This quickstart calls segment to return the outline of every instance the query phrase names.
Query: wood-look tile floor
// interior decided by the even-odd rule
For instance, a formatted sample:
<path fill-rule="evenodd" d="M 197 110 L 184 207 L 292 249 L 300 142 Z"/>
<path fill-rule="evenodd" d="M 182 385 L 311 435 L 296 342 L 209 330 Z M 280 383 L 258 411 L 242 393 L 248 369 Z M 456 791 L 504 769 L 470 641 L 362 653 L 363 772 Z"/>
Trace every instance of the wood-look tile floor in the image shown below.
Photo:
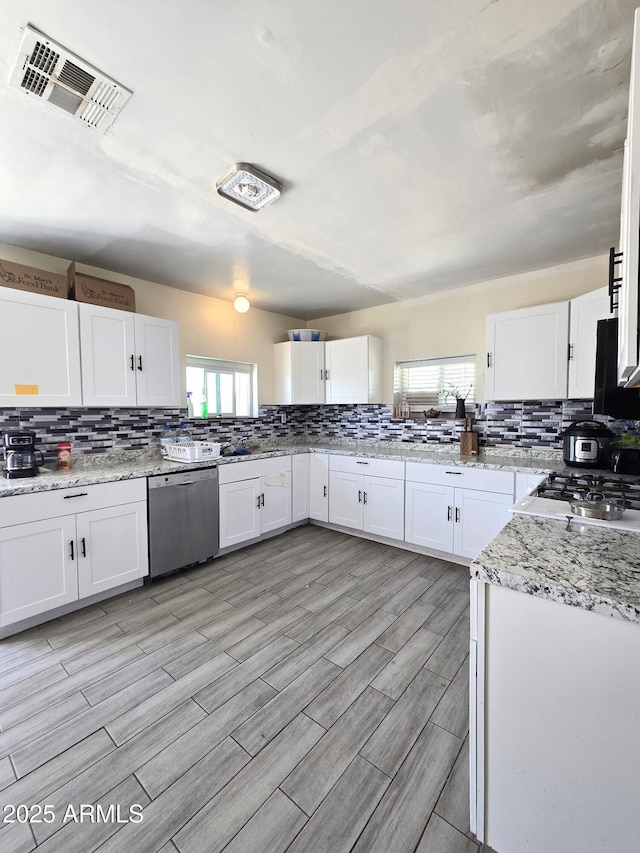
<path fill-rule="evenodd" d="M 0 642 L 0 782 L 3 822 L 0 826 L 0 849 L 5 853 L 45 851 L 120 853 L 197 853 L 285 853 L 474 853 L 479 848 L 468 832 L 468 571 L 452 564 L 313 526 L 306 526 Z"/>

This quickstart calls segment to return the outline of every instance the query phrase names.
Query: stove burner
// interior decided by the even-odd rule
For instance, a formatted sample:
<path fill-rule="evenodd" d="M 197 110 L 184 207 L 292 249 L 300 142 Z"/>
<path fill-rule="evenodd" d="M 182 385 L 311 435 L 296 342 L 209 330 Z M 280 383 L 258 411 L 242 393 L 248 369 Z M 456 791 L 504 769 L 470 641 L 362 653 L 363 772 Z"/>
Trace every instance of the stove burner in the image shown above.
<path fill-rule="evenodd" d="M 601 499 L 618 503 L 629 509 L 640 509 L 640 478 L 624 478 L 616 475 L 570 474 L 562 474 L 552 473 L 538 488 L 536 492 L 538 496 L 557 500 L 570 501 L 575 499 L 584 500 L 595 499 L 591 496 L 596 492 Z"/>

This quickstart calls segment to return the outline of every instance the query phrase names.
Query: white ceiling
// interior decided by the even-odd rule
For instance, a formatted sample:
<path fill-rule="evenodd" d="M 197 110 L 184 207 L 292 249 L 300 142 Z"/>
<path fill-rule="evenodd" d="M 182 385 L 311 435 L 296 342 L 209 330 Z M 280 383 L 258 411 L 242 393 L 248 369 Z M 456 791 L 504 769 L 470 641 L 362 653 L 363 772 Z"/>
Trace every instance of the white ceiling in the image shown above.
<path fill-rule="evenodd" d="M 0 241 L 229 300 L 235 289 L 248 290 L 255 306 L 307 319 L 384 303 L 603 253 L 617 240 L 634 0 L 293 0 L 99 0 L 1 0 L 0 15 Z M 7 87 L 25 24 L 32 25 L 135 93 L 103 137 L 63 112 Z M 214 182 L 236 161 L 251 162 L 285 182 L 283 198 L 258 214 L 246 211 L 217 196 Z"/>

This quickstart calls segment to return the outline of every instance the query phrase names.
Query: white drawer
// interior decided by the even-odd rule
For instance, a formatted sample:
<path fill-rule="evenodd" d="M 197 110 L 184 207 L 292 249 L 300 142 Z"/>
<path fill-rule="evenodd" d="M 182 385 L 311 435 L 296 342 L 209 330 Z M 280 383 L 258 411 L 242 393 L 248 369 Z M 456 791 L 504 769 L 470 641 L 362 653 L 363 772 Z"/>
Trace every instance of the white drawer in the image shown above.
<path fill-rule="evenodd" d="M 291 455 L 282 455 L 284 456 L 245 460 L 235 463 L 220 464 L 218 468 L 220 485 L 228 483 L 232 483 L 277 473 L 286 472 L 291 472 Z"/>
<path fill-rule="evenodd" d="M 407 481 L 472 489 L 480 491 L 487 491 L 514 495 L 514 473 L 505 471 L 454 465 L 438 465 L 416 462 L 406 462 L 406 477 Z"/>
<path fill-rule="evenodd" d="M 0 499 L 0 526 L 4 527 L 44 519 L 72 515 L 77 513 L 146 500 L 146 478 L 137 478 L 129 480 L 113 482 L 13 496 Z"/>
<path fill-rule="evenodd" d="M 331 471 L 346 473 L 356 473 L 371 476 L 377 476 L 392 479 L 405 479 L 405 463 L 401 461 L 341 455 L 330 455 L 329 466 Z"/>

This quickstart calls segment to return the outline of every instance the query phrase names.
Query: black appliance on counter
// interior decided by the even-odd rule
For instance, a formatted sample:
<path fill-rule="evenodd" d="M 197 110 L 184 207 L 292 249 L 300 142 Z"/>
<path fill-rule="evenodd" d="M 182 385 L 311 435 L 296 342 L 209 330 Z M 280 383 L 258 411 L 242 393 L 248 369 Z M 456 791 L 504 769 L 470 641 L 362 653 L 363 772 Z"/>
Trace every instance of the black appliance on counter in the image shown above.
<path fill-rule="evenodd" d="M 640 419 L 640 390 L 622 388 L 617 385 L 618 325 L 618 318 L 599 320 L 597 327 L 596 368 L 593 413 L 608 415 L 615 418 L 636 420 Z"/>
<path fill-rule="evenodd" d="M 563 459 L 566 465 L 575 467 L 596 468 L 608 468 L 610 463 L 611 448 L 616 435 L 601 422 L 594 420 L 575 421 L 562 433 L 563 441 Z"/>
<path fill-rule="evenodd" d="M 9 479 L 32 477 L 38 473 L 38 462 L 36 458 L 37 453 L 42 459 L 42 453 L 35 449 L 35 432 L 9 432 L 4 434 L 4 469 L 5 477 Z"/>
<path fill-rule="evenodd" d="M 614 473 L 623 474 L 640 475 L 640 447 L 630 446 L 628 447 L 618 447 L 613 450 L 611 456 L 611 469 Z"/>

